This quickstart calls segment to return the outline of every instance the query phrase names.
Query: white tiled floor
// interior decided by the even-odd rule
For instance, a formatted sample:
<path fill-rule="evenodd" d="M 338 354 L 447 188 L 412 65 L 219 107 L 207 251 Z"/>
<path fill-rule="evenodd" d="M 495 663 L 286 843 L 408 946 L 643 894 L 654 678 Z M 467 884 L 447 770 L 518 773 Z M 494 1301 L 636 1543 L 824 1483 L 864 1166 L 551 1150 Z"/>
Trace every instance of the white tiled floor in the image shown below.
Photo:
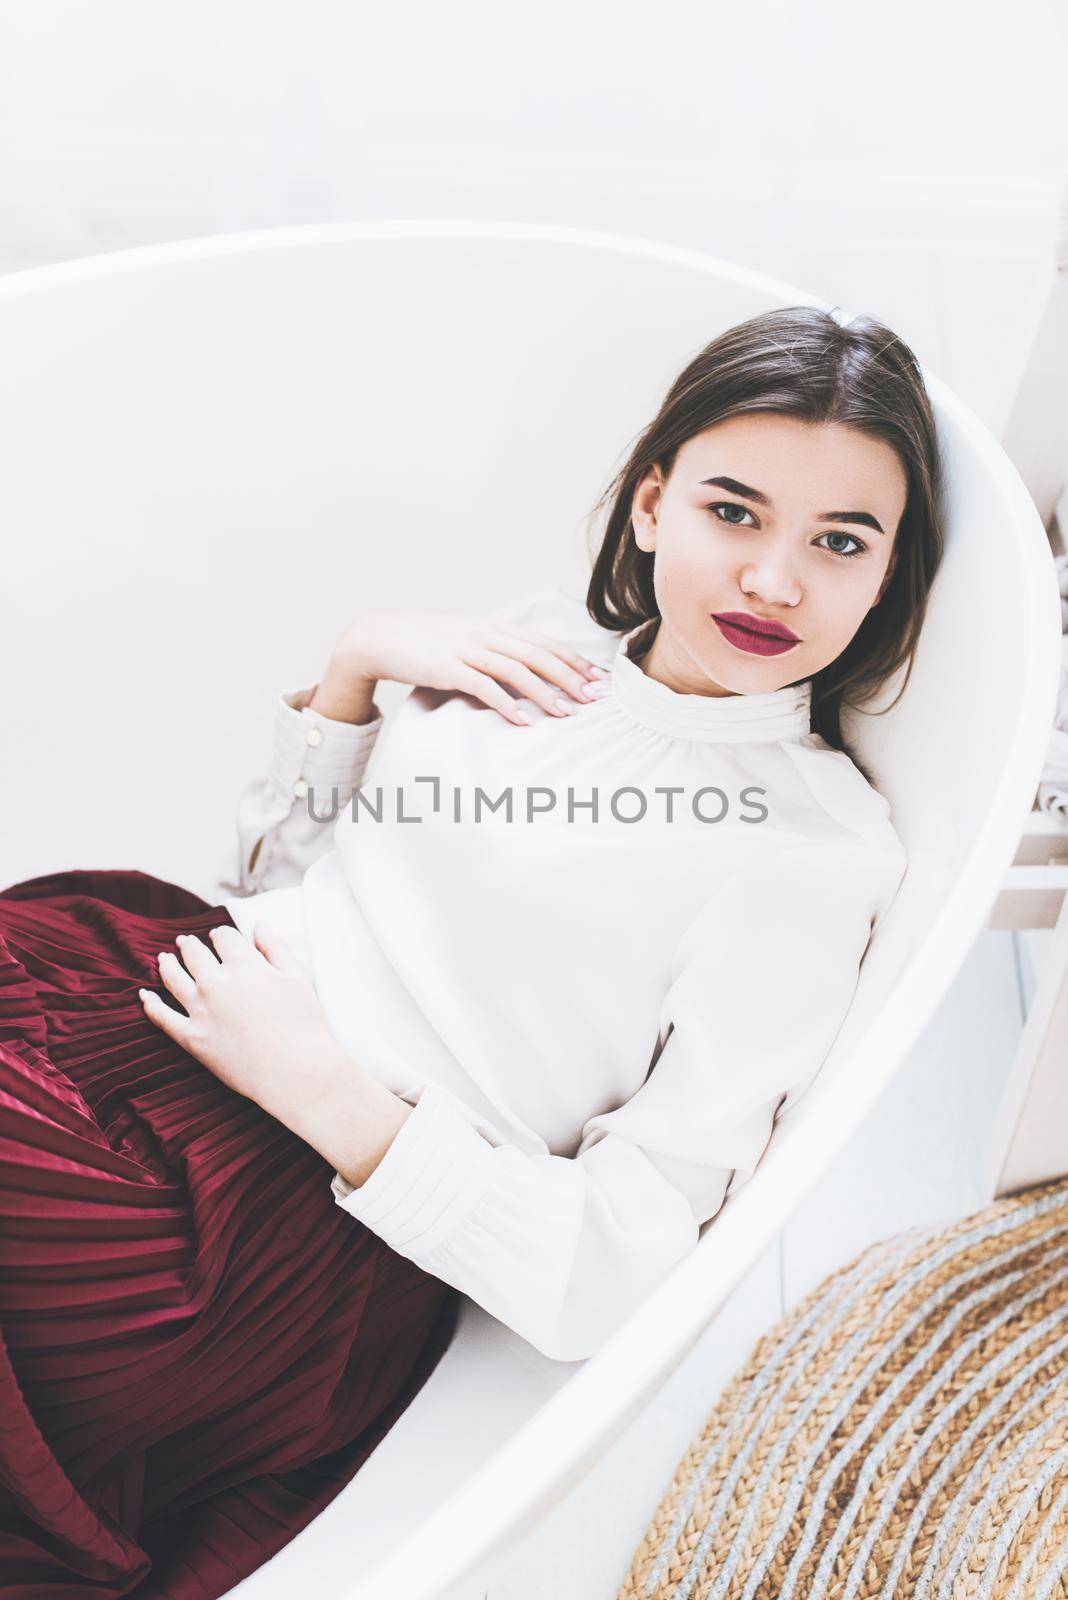
<path fill-rule="evenodd" d="M 743 1363 L 756 1339 L 808 1290 L 877 1239 L 915 1224 L 946 1220 L 986 1204 L 991 1197 L 981 1191 L 982 1160 L 988 1134 L 1020 1033 L 1030 986 L 1028 955 L 1018 934 L 983 931 L 949 993 L 902 1070 L 835 1165 L 820 1180 L 782 1234 L 735 1292 L 721 1317 L 654 1401 L 596 1468 L 529 1538 L 487 1592 L 491 1600 L 614 1600 L 636 1548 L 686 1448 L 730 1376 Z M 457 1590 L 449 1600 L 482 1600 L 485 1591 Z"/>

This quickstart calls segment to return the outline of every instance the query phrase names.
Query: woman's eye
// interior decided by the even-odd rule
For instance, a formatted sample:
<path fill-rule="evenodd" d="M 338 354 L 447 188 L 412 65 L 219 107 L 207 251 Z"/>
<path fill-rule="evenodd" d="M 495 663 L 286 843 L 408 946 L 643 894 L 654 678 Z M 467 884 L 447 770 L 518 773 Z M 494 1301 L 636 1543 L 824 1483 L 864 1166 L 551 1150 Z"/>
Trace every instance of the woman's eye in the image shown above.
<path fill-rule="evenodd" d="M 742 517 L 753 516 L 747 508 L 736 503 L 730 502 L 726 503 L 717 503 L 709 508 L 721 520 L 732 526 L 743 526 Z M 732 515 L 736 513 L 741 515 Z"/>
<path fill-rule="evenodd" d="M 822 536 L 828 539 L 844 540 L 852 544 L 856 548 L 844 549 L 827 547 L 831 554 L 848 559 L 866 552 L 867 546 L 853 535 L 840 532 L 832 532 Z"/>

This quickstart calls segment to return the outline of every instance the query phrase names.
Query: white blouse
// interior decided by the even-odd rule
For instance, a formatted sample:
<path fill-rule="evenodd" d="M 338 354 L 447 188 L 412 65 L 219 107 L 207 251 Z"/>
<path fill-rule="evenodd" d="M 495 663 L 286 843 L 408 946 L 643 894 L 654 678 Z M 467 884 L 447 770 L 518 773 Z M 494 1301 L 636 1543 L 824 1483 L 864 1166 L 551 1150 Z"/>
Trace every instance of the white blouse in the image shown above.
<path fill-rule="evenodd" d="M 494 613 L 562 639 L 611 670 L 601 697 L 560 718 L 523 699 L 534 725 L 518 728 L 469 694 L 415 688 L 391 716 L 357 728 L 308 710 L 313 688 L 278 695 L 272 768 L 240 797 L 236 849 L 219 884 L 220 900 L 246 935 L 261 917 L 290 940 L 310 968 L 332 1032 L 367 1070 L 414 1108 L 377 1167 L 357 1189 L 335 1173 L 334 1198 L 397 1251 L 472 1298 L 548 1356 L 565 1361 L 589 1357 L 697 1240 L 699 1228 L 756 1170 L 780 1108 L 793 1104 L 818 1072 L 849 1007 L 871 930 L 895 896 L 907 863 L 885 801 L 844 754 L 810 731 L 810 683 L 760 694 L 713 697 L 678 693 L 646 675 L 635 659 L 645 627 L 620 636 L 593 622 L 582 600 L 550 588 Z"/>

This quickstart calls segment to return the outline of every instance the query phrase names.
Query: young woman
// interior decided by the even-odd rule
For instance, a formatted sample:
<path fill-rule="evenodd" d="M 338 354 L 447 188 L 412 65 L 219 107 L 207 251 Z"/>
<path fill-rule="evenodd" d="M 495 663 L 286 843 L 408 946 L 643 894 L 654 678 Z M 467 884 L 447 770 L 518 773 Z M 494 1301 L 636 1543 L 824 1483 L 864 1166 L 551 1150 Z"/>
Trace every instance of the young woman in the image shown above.
<path fill-rule="evenodd" d="M 551 1359 L 587 1358 L 697 1240 L 699 1228 L 755 1170 L 780 1112 L 816 1075 L 847 1012 L 871 932 L 895 896 L 907 863 L 887 805 L 845 746 L 840 717 L 911 660 L 942 549 L 938 439 L 918 365 L 903 342 L 878 322 L 793 307 L 754 318 L 714 340 L 683 370 L 605 497 L 610 510 L 585 601 L 550 588 L 489 616 L 365 611 L 344 634 L 317 685 L 278 696 L 272 770 L 245 791 L 220 905 L 137 872 L 68 872 L 26 881 L 0 894 L 0 1370 L 0 1588 L 16 1597 L 68 1594 L 218 1596 L 286 1542 L 338 1492 L 428 1376 L 448 1343 L 462 1290 Z M 414 686 L 387 729 L 372 696 L 382 678 Z"/>

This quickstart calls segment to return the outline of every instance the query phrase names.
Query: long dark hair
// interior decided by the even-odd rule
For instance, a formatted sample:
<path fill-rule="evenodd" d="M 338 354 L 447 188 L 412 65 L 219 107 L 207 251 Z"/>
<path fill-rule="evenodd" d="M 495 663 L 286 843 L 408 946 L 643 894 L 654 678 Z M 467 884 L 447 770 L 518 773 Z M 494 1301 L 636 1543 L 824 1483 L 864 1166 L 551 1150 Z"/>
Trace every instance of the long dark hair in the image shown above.
<path fill-rule="evenodd" d="M 942 501 L 944 470 L 931 405 L 916 358 L 908 346 L 882 322 L 862 315 L 843 325 L 823 309 L 798 306 L 772 310 L 735 325 L 704 347 L 674 380 L 655 418 L 639 436 L 626 462 L 593 507 L 593 515 L 612 502 L 586 596 L 587 612 L 603 627 L 623 634 L 659 616 L 653 585 L 654 552 L 643 551 L 635 541 L 630 511 L 637 485 L 655 463 L 667 480 L 681 444 L 712 425 L 743 412 L 777 412 L 811 422 L 846 425 L 893 447 L 907 475 L 907 501 L 895 539 L 894 568 L 880 601 L 870 609 L 844 652 L 812 677 L 812 729 L 833 747 L 846 753 L 872 781 L 842 736 L 842 702 L 861 707 L 905 661 L 909 666 L 894 705 L 908 683 L 929 593 L 944 552 Z"/>

